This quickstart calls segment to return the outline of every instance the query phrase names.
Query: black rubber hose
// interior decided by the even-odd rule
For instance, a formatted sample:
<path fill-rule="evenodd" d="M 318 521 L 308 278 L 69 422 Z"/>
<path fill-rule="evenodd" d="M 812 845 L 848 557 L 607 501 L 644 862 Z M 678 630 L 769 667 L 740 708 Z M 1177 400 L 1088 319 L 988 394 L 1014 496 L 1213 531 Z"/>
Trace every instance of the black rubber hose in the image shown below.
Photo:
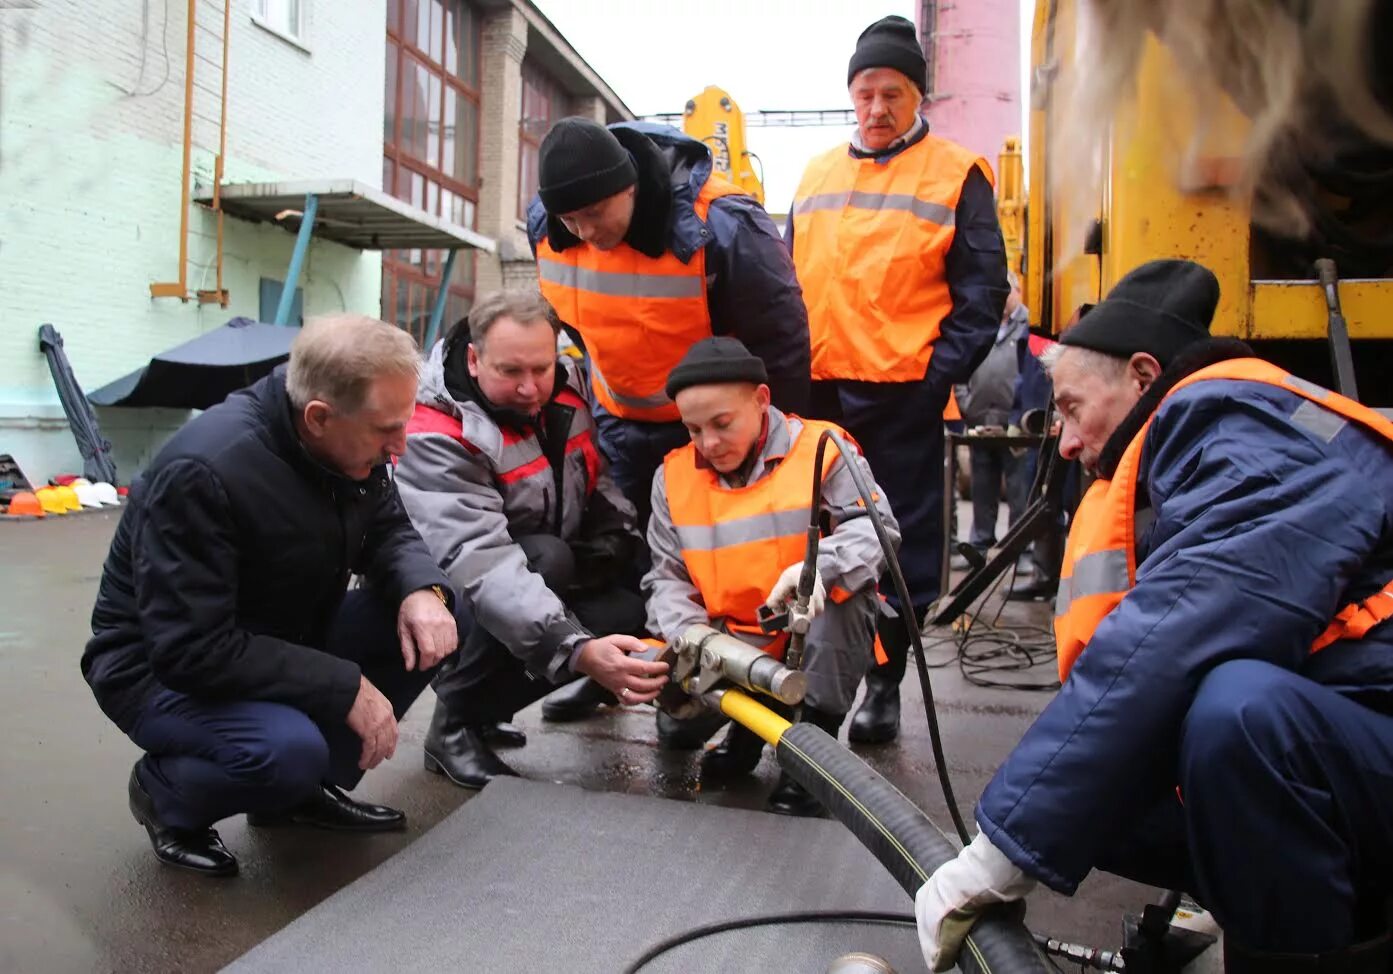
<path fill-rule="evenodd" d="M 783 734 L 776 750 L 780 766 L 832 812 L 871 852 L 912 897 L 937 868 L 957 856 L 959 849 L 898 789 L 813 724 L 796 723 Z M 983 912 L 966 940 L 957 963 L 964 974 L 1047 974 L 1051 969 L 1023 922 L 1023 903 L 995 906 Z"/>
<path fill-rule="evenodd" d="M 815 531 L 821 504 L 821 483 L 824 453 L 827 442 L 835 444 L 856 486 L 886 558 L 887 567 L 900 602 L 900 613 L 909 635 L 924 703 L 935 767 L 947 808 L 962 843 L 967 845 L 971 840 L 952 788 L 919 626 L 903 573 L 876 504 L 877 499 L 856 461 L 860 456 L 830 429 L 823 432 L 818 442 L 814 470 L 813 495 L 809 548 L 813 553 L 805 564 L 804 578 L 810 591 L 812 583 L 805 565 L 816 559 Z"/>

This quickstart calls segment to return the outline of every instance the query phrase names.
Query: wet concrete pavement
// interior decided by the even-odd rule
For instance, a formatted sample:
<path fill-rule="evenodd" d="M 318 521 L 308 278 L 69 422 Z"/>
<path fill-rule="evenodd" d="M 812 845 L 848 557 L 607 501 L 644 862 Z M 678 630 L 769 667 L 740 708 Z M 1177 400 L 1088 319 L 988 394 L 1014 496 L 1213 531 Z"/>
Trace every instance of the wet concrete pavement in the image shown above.
<path fill-rule="evenodd" d="M 471 796 L 421 769 L 420 748 L 433 699 L 428 692 L 406 717 L 396 758 L 368 775 L 356 795 L 402 807 L 411 824 L 403 834 L 357 837 L 305 831 L 248 829 L 240 816 L 218 826 L 224 840 L 241 861 L 241 876 L 231 880 L 208 880 L 165 869 L 152 858 L 147 840 L 126 809 L 125 784 L 138 751 L 98 710 L 77 668 L 102 562 L 118 516 L 93 512 L 56 521 L 0 523 L 0 857 L 0 972 L 214 971 L 414 840 Z M 755 779 L 719 789 L 701 787 L 696 755 L 658 752 L 651 710 L 635 708 L 574 725 L 545 725 L 535 706 L 518 717 L 531 738 L 527 747 L 504 755 L 526 777 L 599 789 L 758 809 L 777 772 L 768 752 Z M 972 687 L 951 666 L 933 673 L 952 781 L 965 816 L 991 774 L 1050 696 Z M 1152 891 L 1111 877 L 1094 875 L 1073 900 L 1037 892 L 1030 904 L 1031 926 L 1061 939 L 1113 947 L 1119 942 L 1122 909 L 1138 911 Z M 951 826 L 937 785 L 917 682 L 906 679 L 904 731 L 899 744 L 858 752 L 948 830 Z M 1033 608 L 1032 621 L 1045 622 L 1044 607 Z"/>

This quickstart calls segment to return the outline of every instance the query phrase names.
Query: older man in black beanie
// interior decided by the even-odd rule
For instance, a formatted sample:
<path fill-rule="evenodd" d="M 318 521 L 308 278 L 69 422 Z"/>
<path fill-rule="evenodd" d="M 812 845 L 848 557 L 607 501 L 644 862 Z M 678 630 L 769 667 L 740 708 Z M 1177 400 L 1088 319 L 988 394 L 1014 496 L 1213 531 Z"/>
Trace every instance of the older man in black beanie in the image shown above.
<path fill-rule="evenodd" d="M 794 199 L 787 235 L 806 301 L 812 343 L 813 415 L 841 423 L 858 438 L 888 495 L 904 532 L 901 560 L 913 605 L 894 607 L 917 622 L 939 593 L 942 526 L 943 413 L 953 385 L 967 380 L 992 347 L 1009 290 L 1004 247 L 995 208 L 989 163 L 960 146 L 931 134 L 919 113 L 926 82 L 926 63 L 913 23 L 893 15 L 871 24 L 860 36 L 848 65 L 847 80 L 858 123 L 854 138 L 815 158 L 807 167 Z M 896 739 L 899 719 L 899 685 L 904 673 L 909 639 L 897 622 L 882 634 L 891 661 L 868 674 L 866 699 L 849 733 L 853 742 L 878 743 Z"/>
<path fill-rule="evenodd" d="M 820 435 L 826 428 L 846 436 L 831 424 L 800 419 L 771 406 L 764 364 L 735 339 L 719 337 L 697 343 L 671 372 L 665 389 L 678 405 L 691 443 L 669 454 L 654 478 L 648 537 L 654 565 L 643 581 L 650 631 L 671 641 L 694 625 L 712 625 L 781 659 L 788 637 L 762 634 L 756 614 L 761 605 L 783 609 L 793 596 L 803 569 L 810 491 Z M 835 457 L 826 468 L 821 495 L 825 532 L 818 553 L 805 660 L 809 686 L 801 717 L 836 737 L 872 655 L 877 608 L 876 577 L 885 567 L 884 555 L 845 460 Z M 703 779 L 731 777 L 753 772 L 763 752 L 763 739 L 734 723 L 723 742 L 702 758 Z M 781 814 L 808 815 L 820 810 L 817 801 L 790 777 L 782 775 L 767 806 Z M 891 538 L 898 539 L 896 523 L 878 488 L 872 488 Z M 859 456 L 854 461 L 873 485 L 868 464 Z"/>
<path fill-rule="evenodd" d="M 561 320 L 581 336 L 587 352 L 601 443 L 616 483 L 637 510 L 640 531 L 646 522 L 652 476 L 666 453 L 687 441 L 675 406 L 663 387 L 668 374 L 692 345 L 715 334 L 737 336 L 765 366 L 774 403 L 789 411 L 806 412 L 809 383 L 809 345 L 806 312 L 791 260 L 769 216 L 755 200 L 714 172 L 708 147 L 666 126 L 624 122 L 607 128 L 584 118 L 565 118 L 552 127 L 540 147 L 540 193 L 529 209 L 528 232 L 537 258 L 541 289 Z M 544 712 L 552 719 L 574 719 L 592 712 L 596 691 L 587 680 L 554 694 Z M 662 735 L 664 744 L 682 748 L 693 743 Z"/>
<path fill-rule="evenodd" d="M 1195 896 L 1223 925 L 1227 972 L 1388 971 L 1390 962 L 1388 901 L 1393 885 L 1393 573 L 1393 424 L 1371 410 L 1258 359 L 1240 341 L 1207 338 L 1220 290 L 1213 273 L 1187 260 L 1149 262 L 1129 274 L 1047 354 L 1063 424 L 1060 451 L 1098 475 L 1072 519 L 1054 622 L 1063 687 L 996 774 L 977 805 L 978 836 L 958 857 L 939 868 L 916 896 L 920 937 L 931 968 L 949 966 L 974 913 L 990 903 L 1021 898 L 1037 881 L 1069 894 L 1094 867 Z"/>

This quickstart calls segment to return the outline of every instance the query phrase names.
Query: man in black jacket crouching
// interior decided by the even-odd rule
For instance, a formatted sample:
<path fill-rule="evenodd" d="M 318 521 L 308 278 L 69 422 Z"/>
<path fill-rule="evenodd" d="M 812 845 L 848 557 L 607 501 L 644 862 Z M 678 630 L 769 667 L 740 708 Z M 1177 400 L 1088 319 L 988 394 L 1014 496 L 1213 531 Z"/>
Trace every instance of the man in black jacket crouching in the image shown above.
<path fill-rule="evenodd" d="M 294 824 L 356 832 L 401 829 L 405 816 L 395 809 L 353 801 L 343 792 L 395 750 L 398 720 L 458 642 L 450 587 L 403 510 L 386 464 L 406 449 L 405 430 L 414 406 L 419 358 L 413 339 L 391 325 L 361 315 L 339 315 L 309 321 L 294 342 L 289 365 L 187 423 L 158 454 L 132 492 L 105 565 L 81 668 L 103 711 L 145 752 L 129 777 L 129 804 L 162 862 L 208 875 L 232 875 L 238 865 L 211 825 L 244 811 L 253 825 Z M 352 574 L 363 575 L 366 585 L 346 591 Z"/>

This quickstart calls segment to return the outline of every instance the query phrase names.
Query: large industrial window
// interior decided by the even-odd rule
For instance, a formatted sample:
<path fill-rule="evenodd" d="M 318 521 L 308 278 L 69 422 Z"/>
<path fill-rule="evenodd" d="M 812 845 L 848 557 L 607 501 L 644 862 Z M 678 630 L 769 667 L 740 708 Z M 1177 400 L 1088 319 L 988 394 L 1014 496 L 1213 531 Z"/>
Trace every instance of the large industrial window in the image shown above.
<path fill-rule="evenodd" d="M 478 197 L 479 101 L 479 14 L 465 0 L 389 0 L 387 9 L 383 189 L 414 206 L 467 228 L 475 229 Z M 382 315 L 423 340 L 446 254 L 442 250 L 401 250 L 384 253 Z M 466 312 L 474 291 L 475 252 L 461 252 L 454 269 L 443 327 L 447 327 Z"/>
<path fill-rule="evenodd" d="M 525 219 L 527 208 L 537 191 L 539 182 L 539 149 L 541 141 L 553 123 L 566 114 L 568 104 L 565 93 L 553 79 L 531 59 L 525 59 L 522 66 L 522 83 L 520 123 L 518 218 Z"/>

